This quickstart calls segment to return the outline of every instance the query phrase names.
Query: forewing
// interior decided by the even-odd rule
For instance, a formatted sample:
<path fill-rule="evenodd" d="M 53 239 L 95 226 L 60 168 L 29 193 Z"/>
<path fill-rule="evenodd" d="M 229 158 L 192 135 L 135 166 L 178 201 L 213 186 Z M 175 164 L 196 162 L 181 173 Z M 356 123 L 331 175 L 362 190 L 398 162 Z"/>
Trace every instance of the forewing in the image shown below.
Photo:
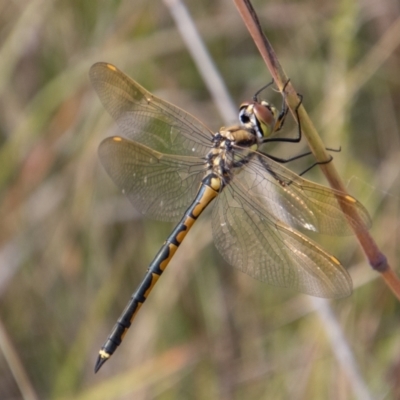
<path fill-rule="evenodd" d="M 130 200 L 140 212 L 159 220 L 172 221 L 179 219 L 195 197 L 204 173 L 205 164 L 203 159 L 197 157 L 173 156 L 160 153 L 141 144 L 128 139 L 116 136 L 104 139 L 99 147 L 99 157 L 105 169 L 115 183 Z"/>
<path fill-rule="evenodd" d="M 304 293 L 319 297 L 336 298 L 348 296 L 352 290 L 352 284 L 350 276 L 337 259 L 326 252 L 315 243 L 277 219 L 272 215 L 261 212 L 252 205 L 250 197 L 236 184 L 232 182 L 232 187 L 227 187 L 218 197 L 217 203 L 213 210 L 213 233 L 216 246 L 227 262 L 256 279 L 277 286 L 293 288 Z"/>
<path fill-rule="evenodd" d="M 89 74 L 93 85 L 102 103 L 106 109 L 116 121 L 124 136 L 165 154 L 169 154 L 205 157 L 211 144 L 212 132 L 198 120 L 181 109 L 153 95 L 111 64 L 103 63 L 96 63 L 91 68 Z"/>
<path fill-rule="evenodd" d="M 368 212 L 362 204 L 351 196 L 327 187 L 309 181 L 292 172 L 280 164 L 259 153 L 254 153 L 250 162 L 235 175 L 234 180 L 239 181 L 247 195 L 251 200 L 255 207 L 267 214 L 272 214 L 279 220 L 284 222 L 290 226 L 331 235 L 347 235 L 353 233 L 351 227 L 358 229 L 362 227 L 370 228 L 371 222 Z M 343 213 L 340 203 L 344 205 L 347 209 L 357 213 L 360 217 L 361 223 Z"/>

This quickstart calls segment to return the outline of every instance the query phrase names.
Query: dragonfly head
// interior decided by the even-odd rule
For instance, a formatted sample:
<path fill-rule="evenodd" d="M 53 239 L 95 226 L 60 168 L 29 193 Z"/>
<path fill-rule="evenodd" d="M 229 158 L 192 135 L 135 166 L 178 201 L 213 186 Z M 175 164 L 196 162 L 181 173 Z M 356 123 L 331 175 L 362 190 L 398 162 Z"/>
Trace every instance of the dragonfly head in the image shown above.
<path fill-rule="evenodd" d="M 278 110 L 267 102 L 266 101 L 262 101 L 252 100 L 254 101 L 242 103 L 239 110 L 239 118 L 240 122 L 244 128 L 254 131 L 258 139 L 262 139 L 270 136 L 273 132 L 278 114 Z"/>

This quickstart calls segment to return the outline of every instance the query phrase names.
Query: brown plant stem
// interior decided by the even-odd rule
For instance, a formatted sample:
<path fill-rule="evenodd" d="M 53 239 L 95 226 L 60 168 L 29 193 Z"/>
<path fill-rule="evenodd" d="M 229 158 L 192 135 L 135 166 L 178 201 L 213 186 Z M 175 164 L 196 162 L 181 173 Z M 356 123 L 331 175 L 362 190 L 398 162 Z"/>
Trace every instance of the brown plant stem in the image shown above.
<path fill-rule="evenodd" d="M 278 60 L 276 55 L 269 41 L 263 32 L 257 16 L 249 0 L 233 0 L 236 6 L 259 51 L 265 62 L 278 88 L 281 92 L 288 79 Z M 354 232 L 367 257 L 372 268 L 380 273 L 385 282 L 400 301 L 400 281 L 388 263 L 386 257 L 380 250 L 378 246 L 366 228 L 367 227 L 354 229 Z M 298 110 L 298 114 L 301 121 L 302 130 L 317 161 L 323 162 L 329 159 L 326 149 L 304 107 L 301 105 Z M 332 162 L 320 164 L 320 166 L 331 187 L 342 192 L 346 193 L 346 189 Z M 286 101 L 293 115 L 295 116 L 295 109 L 298 103 L 298 98 L 297 93 L 290 82 L 286 86 L 285 91 L 287 94 Z M 344 213 L 351 216 L 354 220 L 358 221 L 360 228 L 362 224 L 358 214 L 349 209 L 345 204 L 339 202 Z"/>

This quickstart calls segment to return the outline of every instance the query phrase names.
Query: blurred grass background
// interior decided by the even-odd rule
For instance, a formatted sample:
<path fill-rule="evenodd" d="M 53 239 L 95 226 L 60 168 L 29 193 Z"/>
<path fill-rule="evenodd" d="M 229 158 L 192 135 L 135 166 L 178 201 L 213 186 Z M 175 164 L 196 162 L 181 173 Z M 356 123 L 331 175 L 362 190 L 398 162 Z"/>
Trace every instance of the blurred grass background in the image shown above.
<path fill-rule="evenodd" d="M 263 284 L 228 267 L 213 247 L 208 216 L 200 218 L 135 321 L 122 346 L 96 376 L 92 373 L 97 352 L 172 226 L 142 218 L 109 179 L 96 158 L 99 141 L 116 132 L 116 126 L 101 105 L 88 81 L 88 70 L 95 61 L 110 61 L 151 91 L 196 115 L 215 131 L 223 123 L 163 1 L 152 0 L 94 2 L 90 0 L 21 0 L 0 3 L 0 219 L 2 228 L 0 235 L 0 399 L 10 399 L 349 399 L 357 398 L 350 377 L 337 361 L 336 348 L 329 342 L 326 326 L 308 297 Z M 343 149 L 334 160 L 350 192 L 366 205 L 375 221 L 371 231 L 395 270 L 399 256 L 400 80 L 400 6 L 397 0 L 325 2 L 321 0 L 253 2 L 262 24 L 283 66 L 319 129 L 326 146 Z M 349 267 L 356 286 L 352 297 L 330 303 L 372 399 L 400 399 L 400 304 L 367 264 L 354 239 L 316 236 L 317 241 Z M 245 100 L 271 79 L 232 2 L 225 0 L 185 2 L 236 104 Z M 305 148 L 287 145 L 273 153 L 297 155 Z M 316 168 L 306 178 L 326 183 Z M 270 92 L 263 94 L 280 105 L 280 97 Z M 310 159 L 291 167 L 299 173 Z"/>

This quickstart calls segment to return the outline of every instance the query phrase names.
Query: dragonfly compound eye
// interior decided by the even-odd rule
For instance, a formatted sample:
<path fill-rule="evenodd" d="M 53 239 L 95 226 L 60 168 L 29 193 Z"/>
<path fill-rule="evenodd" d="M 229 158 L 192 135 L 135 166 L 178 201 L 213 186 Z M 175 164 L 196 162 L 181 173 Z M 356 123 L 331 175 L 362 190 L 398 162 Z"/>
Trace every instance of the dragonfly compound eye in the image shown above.
<path fill-rule="evenodd" d="M 254 115 L 257 122 L 258 128 L 262 133 L 262 137 L 268 137 L 271 133 L 275 124 L 276 120 L 277 110 L 268 103 L 264 101 L 260 102 L 262 103 L 255 102 L 253 108 Z"/>

